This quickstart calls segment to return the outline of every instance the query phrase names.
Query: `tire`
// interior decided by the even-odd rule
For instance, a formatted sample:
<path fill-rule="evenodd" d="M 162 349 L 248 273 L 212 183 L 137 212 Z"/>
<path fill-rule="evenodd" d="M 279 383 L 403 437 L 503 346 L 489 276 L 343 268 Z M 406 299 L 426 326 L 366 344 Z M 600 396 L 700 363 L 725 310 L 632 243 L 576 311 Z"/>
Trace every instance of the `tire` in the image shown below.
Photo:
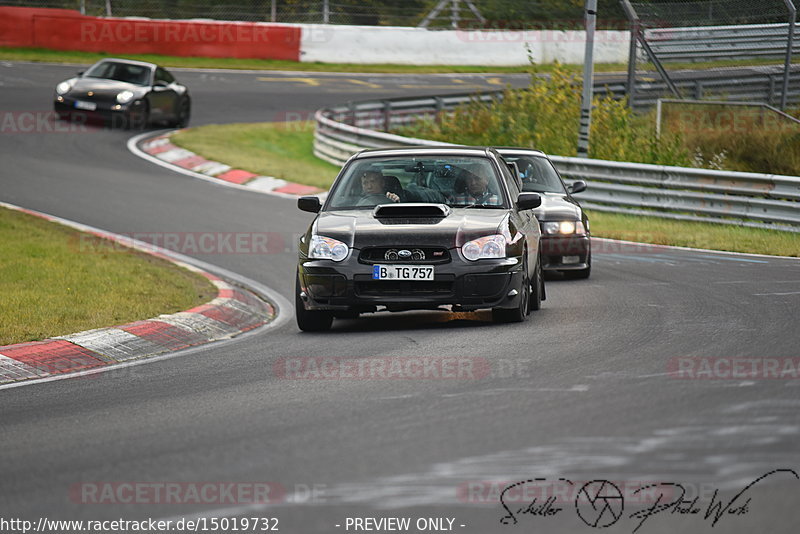
<path fill-rule="evenodd" d="M 565 279 L 575 280 L 580 279 L 586 279 L 590 277 L 591 271 L 591 251 L 587 258 L 587 268 L 579 270 L 574 270 L 562 271 Z"/>
<path fill-rule="evenodd" d="M 497 308 L 492 310 L 492 320 L 496 323 L 516 323 L 525 321 L 530 312 L 531 294 L 531 289 L 530 278 L 527 267 L 527 255 L 523 269 L 523 280 L 521 286 L 521 294 L 519 300 L 518 308 L 509 309 Z"/>
<path fill-rule="evenodd" d="M 306 332 L 316 332 L 329 330 L 332 324 L 333 318 L 333 313 L 327 311 L 315 310 L 306 310 L 300 295 L 300 290 L 299 277 L 296 280 L 295 301 L 296 321 L 299 329 Z"/>
<path fill-rule="evenodd" d="M 130 112 L 126 115 L 125 128 L 131 130 L 145 130 L 149 124 L 150 120 L 149 106 L 147 101 L 141 101 L 141 106 L 139 111 L 135 112 Z"/>
<path fill-rule="evenodd" d="M 338 311 L 333 313 L 333 317 L 339 319 L 356 319 L 360 317 L 360 313 L 356 311 Z"/>
<path fill-rule="evenodd" d="M 542 301 L 547 299 L 544 284 L 544 278 L 540 257 L 537 261 L 536 273 L 534 279 L 530 285 L 532 288 L 530 298 L 529 311 L 537 311 L 541 309 Z"/>
<path fill-rule="evenodd" d="M 176 117 L 172 124 L 172 126 L 179 128 L 184 128 L 188 126 L 190 120 L 191 114 L 191 101 L 187 98 L 185 98 L 180 101 L 178 105 L 178 109 Z"/>

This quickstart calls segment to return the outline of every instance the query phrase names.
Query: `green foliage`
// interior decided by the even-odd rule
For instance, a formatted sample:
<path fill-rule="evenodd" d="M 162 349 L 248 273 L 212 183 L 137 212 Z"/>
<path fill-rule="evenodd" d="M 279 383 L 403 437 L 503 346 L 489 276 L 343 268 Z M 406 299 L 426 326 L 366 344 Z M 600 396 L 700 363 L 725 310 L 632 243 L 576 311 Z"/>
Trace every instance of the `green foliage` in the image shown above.
<path fill-rule="evenodd" d="M 535 148 L 551 154 L 576 156 L 581 98 L 581 82 L 572 73 L 557 65 L 548 77 L 533 76 L 530 86 L 522 90 L 506 89 L 501 102 L 485 103 L 476 100 L 434 120 L 424 120 L 401 130 L 404 135 L 472 145 L 514 146 Z M 692 162 L 690 152 L 684 148 L 679 135 L 671 133 L 656 138 L 651 119 L 636 114 L 627 107 L 624 101 L 616 101 L 609 95 L 595 99 L 590 139 L 590 158 L 618 160 L 671 165 L 688 165 Z"/>

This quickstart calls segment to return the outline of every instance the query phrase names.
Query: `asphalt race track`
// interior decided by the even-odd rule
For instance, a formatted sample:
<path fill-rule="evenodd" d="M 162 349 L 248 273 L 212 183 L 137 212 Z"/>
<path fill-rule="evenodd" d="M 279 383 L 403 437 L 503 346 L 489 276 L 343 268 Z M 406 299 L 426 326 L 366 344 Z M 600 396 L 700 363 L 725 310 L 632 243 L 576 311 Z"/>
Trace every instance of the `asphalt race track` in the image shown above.
<path fill-rule="evenodd" d="M 273 517 L 287 533 L 353 532 L 347 517 L 454 518 L 452 530 L 468 533 L 521 532 L 590 532 L 621 509 L 604 493 L 594 509 L 574 506 L 575 495 L 551 503 L 551 514 L 515 514 L 515 525 L 490 491 L 530 478 L 568 479 L 575 489 L 592 480 L 607 480 L 625 488 L 664 482 L 683 484 L 700 514 L 664 512 L 647 520 L 637 532 L 791 533 L 800 525 L 800 481 L 790 472 L 774 473 L 745 492 L 715 526 L 702 515 L 715 499 L 726 504 L 751 482 L 776 469 L 800 470 L 800 381 L 797 374 L 765 379 L 676 379 L 669 374 L 678 358 L 770 359 L 784 362 L 799 359 L 800 261 L 648 247 L 629 249 L 595 243 L 593 276 L 587 281 L 548 281 L 545 306 L 522 325 L 493 325 L 486 314 L 403 313 L 336 322 L 330 334 L 300 334 L 293 321 L 179 357 L 81 378 L 0 390 L 0 517 L 94 520 L 199 517 Z M 42 126 L 33 132 L 0 132 L 0 200 L 116 232 L 277 232 L 290 241 L 311 220 L 291 200 L 228 188 L 175 173 L 134 157 L 125 147 L 131 133 L 95 128 L 60 134 Z M 464 91 L 525 83 L 525 76 L 338 75 L 175 70 L 194 95 L 193 125 L 302 118 L 318 107 L 361 99 Z M 489 363 L 492 372 L 468 379 L 287 379 L 274 371 L 285 359 L 306 357 L 377 358 L 456 358 Z M 209 503 L 91 502 L 79 489 L 127 483 L 268 483 L 278 497 L 272 503 L 249 505 L 246 498 Z M 49 113 L 53 86 L 78 67 L 4 63 L 0 67 L 2 113 Z M 196 257 L 255 280 L 292 299 L 295 254 L 291 251 L 272 254 L 205 254 Z M 633 532 L 641 519 L 630 515 L 652 506 L 627 500 L 623 516 L 604 532 Z M 677 499 L 677 485 L 670 488 L 661 503 Z"/>

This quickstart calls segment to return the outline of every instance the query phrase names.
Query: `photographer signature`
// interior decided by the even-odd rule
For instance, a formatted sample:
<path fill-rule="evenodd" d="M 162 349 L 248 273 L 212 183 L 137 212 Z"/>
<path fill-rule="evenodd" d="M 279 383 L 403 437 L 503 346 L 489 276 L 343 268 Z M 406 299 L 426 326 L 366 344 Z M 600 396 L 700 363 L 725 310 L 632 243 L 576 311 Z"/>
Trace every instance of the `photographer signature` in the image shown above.
<path fill-rule="evenodd" d="M 633 497 L 643 492 L 657 492 L 657 496 L 651 506 L 630 514 L 627 518 L 638 521 L 631 533 L 635 534 L 652 517 L 664 513 L 685 515 L 695 515 L 715 526 L 725 517 L 743 516 L 749 513 L 752 498 L 746 496 L 749 490 L 766 479 L 781 474 L 788 474 L 800 481 L 800 476 L 794 469 L 775 469 L 764 474 L 753 480 L 726 502 L 719 497 L 719 490 L 715 489 L 710 501 L 706 506 L 699 504 L 699 496 L 692 499 L 686 499 L 687 489 L 683 484 L 672 482 L 659 482 L 640 487 L 631 493 Z M 612 482 L 605 480 L 593 480 L 583 485 L 575 498 L 575 509 L 577 514 L 586 525 L 593 528 L 604 528 L 613 525 L 623 517 L 625 501 L 622 491 Z M 500 495 L 500 502 L 506 513 L 500 520 L 505 525 L 516 525 L 523 515 L 546 517 L 554 516 L 565 509 L 555 505 L 555 496 L 539 503 L 535 497 L 524 506 L 512 511 L 507 500 L 510 491 L 519 489 L 527 484 L 540 483 L 548 479 L 536 478 L 513 483 L 505 487 Z M 572 485 L 571 481 L 560 477 L 559 481 Z"/>

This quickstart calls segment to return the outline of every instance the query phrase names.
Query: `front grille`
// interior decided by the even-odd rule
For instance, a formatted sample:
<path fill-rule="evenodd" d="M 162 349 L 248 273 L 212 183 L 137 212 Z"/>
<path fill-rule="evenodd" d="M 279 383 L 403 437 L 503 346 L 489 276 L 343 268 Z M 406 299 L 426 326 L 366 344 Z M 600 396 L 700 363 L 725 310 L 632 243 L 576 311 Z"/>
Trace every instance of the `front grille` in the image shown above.
<path fill-rule="evenodd" d="M 453 295 L 454 280 L 414 281 L 405 281 L 377 280 L 375 281 L 362 281 L 354 283 L 357 296 L 408 297 L 420 296 L 418 297 L 448 296 Z"/>
<path fill-rule="evenodd" d="M 395 246 L 397 247 L 370 247 L 362 249 L 359 256 L 359 262 L 370 264 L 391 262 L 392 263 L 403 263 L 407 262 L 417 264 L 433 264 L 448 263 L 450 259 L 449 251 L 443 247 Z M 408 251 L 407 256 L 402 251 Z"/>

